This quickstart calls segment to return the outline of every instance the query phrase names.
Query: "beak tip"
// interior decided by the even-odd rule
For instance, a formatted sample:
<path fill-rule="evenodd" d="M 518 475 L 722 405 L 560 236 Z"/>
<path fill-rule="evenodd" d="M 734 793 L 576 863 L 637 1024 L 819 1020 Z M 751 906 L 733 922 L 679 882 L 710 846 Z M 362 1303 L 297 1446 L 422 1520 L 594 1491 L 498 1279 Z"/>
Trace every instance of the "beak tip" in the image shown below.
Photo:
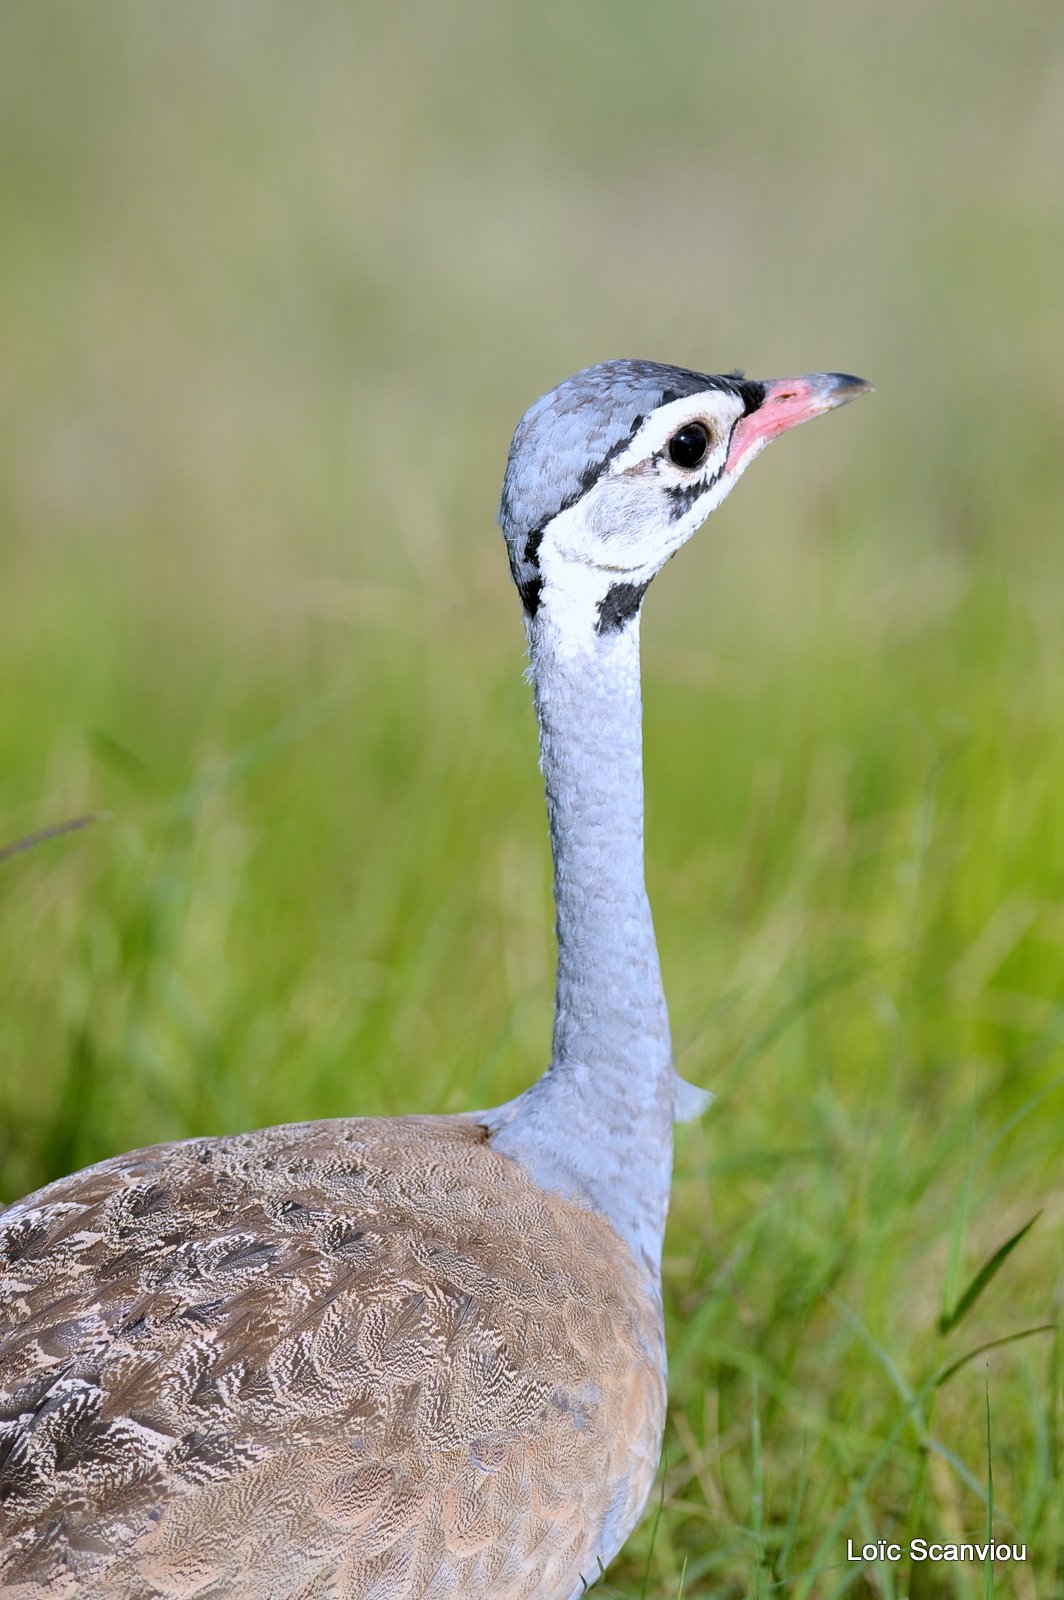
<path fill-rule="evenodd" d="M 832 372 L 821 375 L 822 388 L 831 408 L 836 408 L 866 394 L 875 392 L 875 386 L 866 380 L 850 374 Z"/>

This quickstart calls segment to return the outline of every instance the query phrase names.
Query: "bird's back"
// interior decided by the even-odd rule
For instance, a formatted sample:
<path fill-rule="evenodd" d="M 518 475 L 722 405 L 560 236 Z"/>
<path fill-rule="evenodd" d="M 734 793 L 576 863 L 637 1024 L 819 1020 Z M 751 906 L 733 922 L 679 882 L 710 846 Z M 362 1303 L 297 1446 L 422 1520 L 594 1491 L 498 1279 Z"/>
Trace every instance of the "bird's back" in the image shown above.
<path fill-rule="evenodd" d="M 60 1181 L 0 1215 L 0 1585 L 5 1595 L 270 1600 L 404 1600 L 459 1594 L 567 1600 L 595 1577 L 637 1520 L 656 1468 L 664 1409 L 663 1353 L 658 1299 L 605 1219 L 534 1185 L 520 1164 L 492 1150 L 486 1129 L 467 1117 L 315 1123 L 146 1149 Z"/>

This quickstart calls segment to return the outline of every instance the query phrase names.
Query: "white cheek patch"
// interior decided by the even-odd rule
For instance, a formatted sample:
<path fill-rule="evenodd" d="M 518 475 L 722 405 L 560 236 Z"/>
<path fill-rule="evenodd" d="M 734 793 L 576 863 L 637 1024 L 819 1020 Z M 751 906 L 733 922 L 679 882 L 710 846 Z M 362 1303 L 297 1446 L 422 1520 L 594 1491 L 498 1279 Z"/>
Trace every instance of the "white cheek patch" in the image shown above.
<path fill-rule="evenodd" d="M 611 476 L 600 483 L 587 497 L 584 527 L 590 535 L 602 538 L 608 550 L 622 558 L 625 552 L 647 544 L 648 535 L 655 541 L 669 520 L 668 498 L 663 486 L 658 486 L 645 476 L 625 475 Z"/>
<path fill-rule="evenodd" d="M 679 525 L 673 518 L 665 488 L 656 491 L 643 479 L 622 478 L 601 481 L 583 500 L 548 523 L 540 551 L 540 563 L 545 576 L 554 559 L 586 567 L 608 577 L 649 578 L 683 540 L 675 537 Z M 695 517 L 692 528 L 703 519 Z"/>

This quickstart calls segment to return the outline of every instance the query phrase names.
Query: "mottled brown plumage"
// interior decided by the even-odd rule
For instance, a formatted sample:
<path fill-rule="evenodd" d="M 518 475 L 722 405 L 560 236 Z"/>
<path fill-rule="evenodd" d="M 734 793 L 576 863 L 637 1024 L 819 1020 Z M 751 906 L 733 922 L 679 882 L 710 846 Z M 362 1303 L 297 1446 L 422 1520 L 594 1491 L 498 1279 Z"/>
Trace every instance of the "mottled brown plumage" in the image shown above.
<path fill-rule="evenodd" d="M 472 1118 L 404 1118 L 316 1123 L 147 1149 L 63 1179 L 0 1215 L 0 1567 L 5 1596 L 295 1600 L 396 1600 L 461 1595 L 567 1600 L 596 1577 L 639 1515 L 657 1464 L 664 1413 L 662 1333 L 657 1295 L 605 1219 L 536 1186 Z"/>

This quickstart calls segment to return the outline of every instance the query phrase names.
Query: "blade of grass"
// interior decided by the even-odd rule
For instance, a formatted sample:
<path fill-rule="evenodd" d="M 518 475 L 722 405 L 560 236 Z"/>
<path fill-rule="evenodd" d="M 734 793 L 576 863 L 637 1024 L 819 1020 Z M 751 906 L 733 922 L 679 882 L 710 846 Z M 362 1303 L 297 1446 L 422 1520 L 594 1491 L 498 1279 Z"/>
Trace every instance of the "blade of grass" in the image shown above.
<path fill-rule="evenodd" d="M 940 1371 L 933 1380 L 935 1388 L 940 1388 L 960 1370 L 980 1355 L 997 1348 L 1021 1341 L 1043 1332 L 1058 1333 L 1057 1325 L 1052 1323 L 1039 1325 L 990 1341 L 972 1349 Z"/>
<path fill-rule="evenodd" d="M 662 1457 L 661 1474 L 661 1490 L 655 1510 L 641 1591 L 640 1600 L 648 1600 L 655 1547 L 663 1513 L 668 1467 L 668 1459 L 666 1454 Z"/>
<path fill-rule="evenodd" d="M 950 1304 L 955 1303 L 962 1269 L 965 1237 L 972 1204 L 978 1093 L 977 1083 L 969 1099 L 968 1132 L 963 1179 L 950 1237 L 949 1251 L 943 1283 L 941 1319 L 947 1316 Z"/>
<path fill-rule="evenodd" d="M 952 1311 L 943 1313 L 938 1322 L 938 1333 L 945 1335 L 958 1325 L 996 1275 L 1005 1261 L 1038 1219 L 1042 1211 L 1038 1211 L 991 1255 L 973 1277 L 955 1305 Z"/>
<path fill-rule="evenodd" d="M 35 831 L 0 848 L 0 863 L 47 841 L 60 836 L 85 829 L 95 822 L 109 819 L 111 812 L 101 810 L 57 823 Z"/>
<path fill-rule="evenodd" d="M 987 1498 L 986 1502 L 987 1518 L 986 1531 L 988 1546 L 993 1544 L 994 1497 L 991 1424 L 989 1385 L 989 1364 L 987 1368 L 985 1396 L 986 1402 L 987 1488 Z M 994 1579 L 992 1551 L 988 1550 L 984 1564 L 984 1600 L 992 1600 L 994 1589 Z"/>
<path fill-rule="evenodd" d="M 751 1461 L 752 1479 L 751 1502 L 751 1531 L 754 1537 L 756 1562 L 754 1594 L 757 1600 L 762 1596 L 765 1564 L 763 1461 L 759 1387 L 756 1370 L 751 1374 Z"/>

